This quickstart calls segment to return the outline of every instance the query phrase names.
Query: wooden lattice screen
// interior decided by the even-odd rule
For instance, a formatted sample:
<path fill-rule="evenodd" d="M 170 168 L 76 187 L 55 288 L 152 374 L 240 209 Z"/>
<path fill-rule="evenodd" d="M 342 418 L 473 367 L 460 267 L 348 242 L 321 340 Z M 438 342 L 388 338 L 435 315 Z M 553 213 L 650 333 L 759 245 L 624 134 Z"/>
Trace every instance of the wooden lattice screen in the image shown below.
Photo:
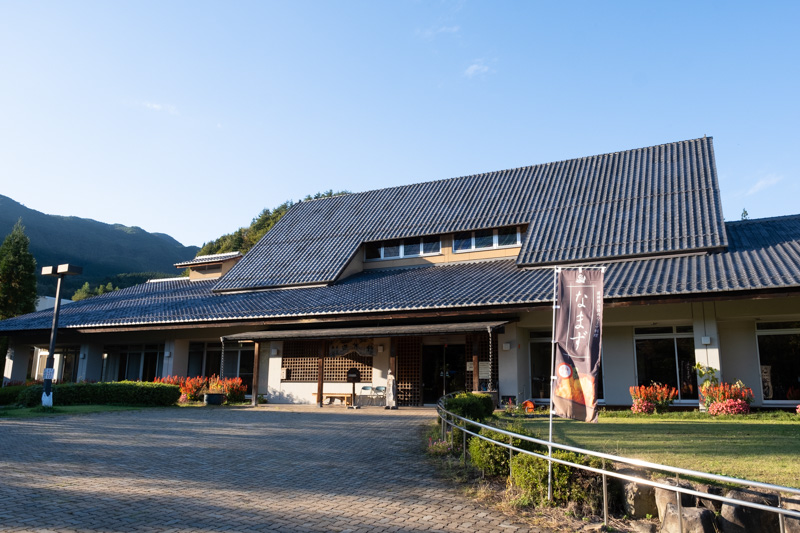
<path fill-rule="evenodd" d="M 290 375 L 284 382 L 317 382 L 318 376 L 319 353 L 321 346 L 321 341 L 286 341 L 284 345 L 284 354 L 281 366 L 288 369 Z M 347 382 L 346 373 L 352 367 L 358 368 L 361 374 L 361 382 L 372 383 L 372 357 L 361 356 L 354 354 L 350 354 L 340 357 L 325 357 L 323 378 L 325 382 Z"/>
<path fill-rule="evenodd" d="M 398 406 L 415 406 L 422 405 L 421 388 L 422 344 L 422 337 L 398 337 L 391 340 L 397 344 L 397 376 Z"/>
<path fill-rule="evenodd" d="M 479 362 L 487 362 L 490 360 L 489 353 L 489 336 L 488 332 L 475 332 L 466 335 L 466 361 L 471 362 L 475 347 L 477 346 Z M 498 387 L 498 350 L 497 333 L 492 333 L 492 366 L 491 368 L 492 382 L 495 388 Z M 466 390 L 472 391 L 473 387 L 473 371 L 466 370 L 466 382 L 465 384 Z"/>

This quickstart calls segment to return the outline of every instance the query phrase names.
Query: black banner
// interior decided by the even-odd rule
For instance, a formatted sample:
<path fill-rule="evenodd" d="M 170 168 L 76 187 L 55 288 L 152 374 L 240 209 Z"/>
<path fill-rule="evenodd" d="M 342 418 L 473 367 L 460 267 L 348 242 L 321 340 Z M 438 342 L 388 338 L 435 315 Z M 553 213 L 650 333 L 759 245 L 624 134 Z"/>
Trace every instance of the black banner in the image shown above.
<path fill-rule="evenodd" d="M 580 270 L 561 270 L 558 276 L 558 292 L 555 337 L 555 379 L 552 396 L 556 416 L 597 423 L 597 382 L 599 376 L 602 339 L 603 289 L 603 271 L 599 269 Z"/>

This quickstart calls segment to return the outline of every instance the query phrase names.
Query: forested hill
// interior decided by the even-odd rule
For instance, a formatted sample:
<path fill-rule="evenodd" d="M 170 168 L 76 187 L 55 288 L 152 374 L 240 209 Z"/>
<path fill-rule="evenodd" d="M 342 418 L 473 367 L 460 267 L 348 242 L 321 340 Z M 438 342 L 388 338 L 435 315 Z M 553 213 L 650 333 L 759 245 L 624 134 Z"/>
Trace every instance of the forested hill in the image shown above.
<path fill-rule="evenodd" d="M 206 255 L 237 251 L 245 253 L 257 243 L 280 219 L 295 203 L 291 201 L 287 201 L 271 210 L 266 207 L 258 217 L 254 218 L 250 226 L 246 228 L 241 228 L 231 234 L 227 234 L 211 242 L 204 244 L 197 255 Z M 334 192 L 331 190 L 306 196 L 302 201 L 306 201 L 348 194 L 350 191 L 342 191 Z"/>
<path fill-rule="evenodd" d="M 92 286 L 111 282 L 116 286 L 126 286 L 160 274 L 174 276 L 181 274 L 174 268 L 173 264 L 193 258 L 199 249 L 195 246 L 184 246 L 167 234 L 149 233 L 138 227 L 129 227 L 117 224 L 108 224 L 89 219 L 49 215 L 28 208 L 10 198 L 0 195 L 0 240 L 9 234 L 17 220 L 21 218 L 26 234 L 30 239 L 30 251 L 36 259 L 39 273 L 42 266 L 72 263 L 83 267 L 83 275 L 65 278 L 64 297 L 69 297 L 73 291 L 88 281 Z M 40 295 L 55 295 L 55 278 L 45 278 L 38 276 Z"/>

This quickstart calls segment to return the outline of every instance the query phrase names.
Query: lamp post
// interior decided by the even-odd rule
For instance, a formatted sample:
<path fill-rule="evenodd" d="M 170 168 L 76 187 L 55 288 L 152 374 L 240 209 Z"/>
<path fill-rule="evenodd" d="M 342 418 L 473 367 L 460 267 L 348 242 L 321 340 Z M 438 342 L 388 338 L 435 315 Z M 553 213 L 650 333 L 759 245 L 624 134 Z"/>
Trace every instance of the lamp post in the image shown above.
<path fill-rule="evenodd" d="M 82 267 L 68 264 L 63 264 L 56 267 L 48 266 L 42 268 L 42 275 L 54 277 L 58 277 L 55 303 L 48 356 L 46 360 L 46 367 L 44 371 L 44 385 L 42 399 L 42 407 L 53 407 L 52 388 L 52 382 L 54 375 L 54 354 L 56 342 L 61 296 L 61 286 L 64 276 L 71 275 L 78 275 L 82 273 Z"/>

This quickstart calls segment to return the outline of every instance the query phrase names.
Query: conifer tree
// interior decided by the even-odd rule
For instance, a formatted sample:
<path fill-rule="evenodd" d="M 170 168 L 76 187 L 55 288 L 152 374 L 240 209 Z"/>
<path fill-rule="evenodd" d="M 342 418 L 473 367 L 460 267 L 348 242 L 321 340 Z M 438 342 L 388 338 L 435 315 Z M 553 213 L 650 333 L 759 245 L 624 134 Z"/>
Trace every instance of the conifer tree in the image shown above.
<path fill-rule="evenodd" d="M 35 311 L 37 296 L 36 265 L 35 259 L 29 251 L 30 239 L 24 234 L 24 228 L 20 218 L 0 247 L 0 319 L 5 319 Z"/>

